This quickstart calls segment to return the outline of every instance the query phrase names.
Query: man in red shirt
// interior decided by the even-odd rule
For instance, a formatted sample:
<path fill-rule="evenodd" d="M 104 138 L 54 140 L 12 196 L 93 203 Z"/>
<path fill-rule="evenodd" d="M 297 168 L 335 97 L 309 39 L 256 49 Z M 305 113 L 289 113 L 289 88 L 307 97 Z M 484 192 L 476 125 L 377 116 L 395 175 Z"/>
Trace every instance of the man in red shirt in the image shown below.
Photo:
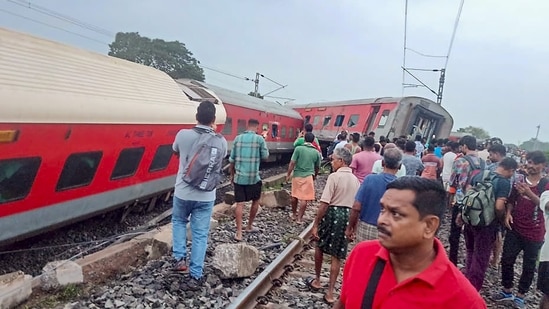
<path fill-rule="evenodd" d="M 359 243 L 350 254 L 344 269 L 342 288 L 340 298 L 333 308 L 369 308 L 382 309 L 403 308 L 412 309 L 419 308 L 470 309 L 487 308 L 479 294 L 459 270 L 449 261 L 442 244 L 435 236 L 440 226 L 441 219 L 445 210 L 445 191 L 440 183 L 418 177 L 402 177 L 388 184 L 387 190 L 381 199 L 381 211 L 378 220 L 379 240 Z"/>

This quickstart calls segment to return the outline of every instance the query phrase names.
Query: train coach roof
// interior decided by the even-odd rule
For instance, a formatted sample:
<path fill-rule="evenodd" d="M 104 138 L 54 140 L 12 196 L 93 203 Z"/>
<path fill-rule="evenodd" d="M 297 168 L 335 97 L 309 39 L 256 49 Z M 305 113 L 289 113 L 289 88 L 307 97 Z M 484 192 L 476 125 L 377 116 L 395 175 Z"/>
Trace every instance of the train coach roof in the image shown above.
<path fill-rule="evenodd" d="M 0 28 L 0 116 L 0 122 L 21 123 L 35 122 L 40 123 L 160 123 L 172 124 L 194 123 L 197 103 L 187 98 L 175 82 L 165 73 L 156 69 L 121 59 L 92 52 L 2 28 Z M 225 122 L 224 108 L 218 108 L 218 121 Z"/>
<path fill-rule="evenodd" d="M 368 104 L 391 103 L 398 102 L 407 97 L 381 97 L 379 98 L 357 99 L 352 100 L 336 101 L 319 102 L 305 103 L 289 103 L 288 106 L 296 108 L 318 107 L 339 106 L 351 105 L 364 104 Z"/>
<path fill-rule="evenodd" d="M 273 102 L 258 98 L 245 94 L 226 89 L 221 87 L 202 82 L 198 82 L 193 80 L 194 81 L 189 81 L 193 84 L 198 84 L 213 91 L 223 102 L 229 104 L 252 109 L 297 119 L 302 119 L 300 113 L 286 106 L 280 105 L 279 103 Z"/>

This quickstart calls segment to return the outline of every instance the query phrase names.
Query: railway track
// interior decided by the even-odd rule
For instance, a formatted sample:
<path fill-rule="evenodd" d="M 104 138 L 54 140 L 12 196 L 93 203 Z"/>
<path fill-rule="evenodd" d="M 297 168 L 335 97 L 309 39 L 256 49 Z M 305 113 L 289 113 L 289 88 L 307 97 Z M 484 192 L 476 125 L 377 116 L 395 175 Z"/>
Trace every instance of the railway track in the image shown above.
<path fill-rule="evenodd" d="M 331 308 L 332 304 L 324 302 L 324 290 L 314 291 L 310 290 L 305 283 L 304 278 L 314 276 L 314 257 L 316 241 L 311 240 L 311 235 L 313 224 L 311 222 L 296 239 L 292 241 L 278 257 L 261 273 L 257 277 L 227 308 L 231 309 L 268 308 Z M 325 256 L 322 267 L 321 284 L 325 287 L 328 281 L 330 266 L 329 256 Z M 340 282 L 335 286 L 339 293 Z M 341 280 L 341 272 L 338 279 Z"/>

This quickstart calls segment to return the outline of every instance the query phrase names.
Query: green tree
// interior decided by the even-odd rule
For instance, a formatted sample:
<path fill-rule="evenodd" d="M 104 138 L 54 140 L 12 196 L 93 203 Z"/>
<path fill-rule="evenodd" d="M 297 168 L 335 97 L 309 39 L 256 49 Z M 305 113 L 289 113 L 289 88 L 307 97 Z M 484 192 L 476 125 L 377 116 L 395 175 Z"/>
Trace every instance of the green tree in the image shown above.
<path fill-rule="evenodd" d="M 537 142 L 537 146 L 536 143 L 536 139 L 534 138 L 532 138 L 528 141 L 524 142 L 519 146 L 520 148 L 525 150 L 530 151 L 534 150 L 535 147 L 537 149 L 535 150 L 540 150 L 542 151 L 549 152 L 549 143 L 540 141 Z"/>
<path fill-rule="evenodd" d="M 483 128 L 477 127 L 469 126 L 467 127 L 458 129 L 457 132 L 463 133 L 467 133 L 472 135 L 478 139 L 485 139 L 490 138 L 490 134 L 485 130 Z"/>
<path fill-rule="evenodd" d="M 203 69 L 199 67 L 199 61 L 193 57 L 193 54 L 186 48 L 184 44 L 178 41 L 165 41 L 161 39 L 150 39 L 140 35 L 136 32 L 126 32 L 128 33 L 118 32 L 113 43 L 109 44 L 110 50 L 108 55 L 120 58 L 153 67 L 166 73 L 175 79 L 182 78 L 188 78 L 203 81 L 205 80 Z"/>

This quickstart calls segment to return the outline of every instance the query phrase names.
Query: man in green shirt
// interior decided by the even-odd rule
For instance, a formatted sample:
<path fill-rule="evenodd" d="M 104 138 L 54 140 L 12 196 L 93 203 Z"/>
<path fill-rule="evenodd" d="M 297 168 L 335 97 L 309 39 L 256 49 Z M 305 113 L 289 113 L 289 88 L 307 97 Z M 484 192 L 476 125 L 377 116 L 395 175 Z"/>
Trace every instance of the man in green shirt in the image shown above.
<path fill-rule="evenodd" d="M 301 131 L 299 137 L 295 140 L 294 145 L 294 147 L 300 146 L 304 144 L 305 142 L 304 135 L 307 133 L 312 133 L 313 129 L 313 128 L 312 124 L 308 123 L 304 125 L 304 131 Z M 315 137 L 312 143 L 311 143 L 320 153 L 322 152 L 317 138 Z"/>
<path fill-rule="evenodd" d="M 292 180 L 292 187 L 291 191 L 292 201 L 292 219 L 297 221 L 297 223 L 303 223 L 303 216 L 307 205 L 307 201 L 315 200 L 314 179 L 318 173 L 321 162 L 321 158 L 320 154 L 312 144 L 315 138 L 313 133 L 307 132 L 304 137 L 305 143 L 301 146 L 296 147 L 292 156 L 287 175 L 287 181 Z M 300 206 L 299 213 L 297 213 L 297 206 L 299 200 Z"/>

